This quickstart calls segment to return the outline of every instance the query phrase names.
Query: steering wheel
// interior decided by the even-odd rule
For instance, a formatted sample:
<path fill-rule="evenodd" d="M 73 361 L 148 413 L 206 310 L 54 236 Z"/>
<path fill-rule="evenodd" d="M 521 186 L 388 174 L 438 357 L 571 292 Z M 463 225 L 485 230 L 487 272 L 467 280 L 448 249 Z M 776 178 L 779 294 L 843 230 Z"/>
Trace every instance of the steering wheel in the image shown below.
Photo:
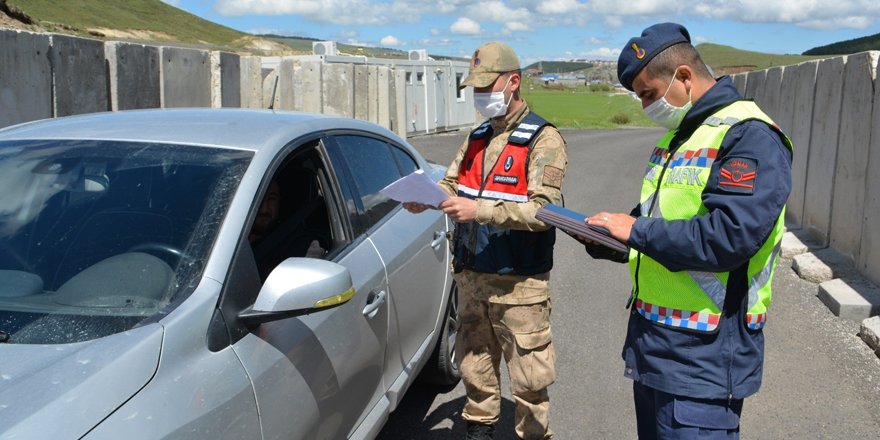
<path fill-rule="evenodd" d="M 144 252 L 156 255 L 173 267 L 180 262 L 184 255 L 183 251 L 176 247 L 166 243 L 154 242 L 145 242 L 133 246 L 126 251 L 129 252 Z"/>

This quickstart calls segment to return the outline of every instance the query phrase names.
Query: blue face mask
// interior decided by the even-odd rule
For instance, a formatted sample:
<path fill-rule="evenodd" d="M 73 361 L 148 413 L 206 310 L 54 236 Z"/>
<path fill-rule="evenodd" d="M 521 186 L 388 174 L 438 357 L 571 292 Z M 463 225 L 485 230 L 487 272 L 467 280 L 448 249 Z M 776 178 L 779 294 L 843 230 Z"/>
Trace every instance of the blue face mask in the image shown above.
<path fill-rule="evenodd" d="M 678 69 L 676 69 L 673 75 L 672 80 L 662 98 L 659 99 L 644 109 L 647 116 L 656 123 L 670 130 L 677 129 L 683 119 L 692 106 L 690 91 L 688 93 L 689 100 L 685 105 L 678 107 L 672 105 L 665 99 L 675 80 L 675 76 Z"/>

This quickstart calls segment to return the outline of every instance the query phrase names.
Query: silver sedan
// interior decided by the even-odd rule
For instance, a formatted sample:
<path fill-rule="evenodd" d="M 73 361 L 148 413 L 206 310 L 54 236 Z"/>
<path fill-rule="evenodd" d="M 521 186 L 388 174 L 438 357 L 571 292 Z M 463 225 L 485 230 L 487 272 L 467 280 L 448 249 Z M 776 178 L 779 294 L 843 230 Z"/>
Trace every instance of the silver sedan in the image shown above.
<path fill-rule="evenodd" d="M 265 111 L 189 109 L 104 113 L 28 123 L 0 131 L 0 360 L 0 439 L 154 439 L 158 438 L 299 439 L 373 438 L 416 378 L 447 386 L 459 381 L 453 352 L 456 323 L 455 291 L 450 272 L 448 241 L 450 223 L 440 211 L 413 216 L 378 192 L 385 185 L 420 168 L 439 180 L 444 169 L 427 163 L 405 140 L 374 124 L 343 118 Z"/>

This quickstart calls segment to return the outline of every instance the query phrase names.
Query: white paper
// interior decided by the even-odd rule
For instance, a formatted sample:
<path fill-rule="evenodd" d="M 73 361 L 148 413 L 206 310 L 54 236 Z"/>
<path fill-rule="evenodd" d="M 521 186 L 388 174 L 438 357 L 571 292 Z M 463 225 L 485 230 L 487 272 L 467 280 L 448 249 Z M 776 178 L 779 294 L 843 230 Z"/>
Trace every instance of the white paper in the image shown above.
<path fill-rule="evenodd" d="M 450 197 L 442 188 L 420 169 L 414 172 L 401 178 L 385 187 L 380 192 L 384 195 L 392 199 L 402 202 L 415 202 L 436 207 L 442 202 Z"/>

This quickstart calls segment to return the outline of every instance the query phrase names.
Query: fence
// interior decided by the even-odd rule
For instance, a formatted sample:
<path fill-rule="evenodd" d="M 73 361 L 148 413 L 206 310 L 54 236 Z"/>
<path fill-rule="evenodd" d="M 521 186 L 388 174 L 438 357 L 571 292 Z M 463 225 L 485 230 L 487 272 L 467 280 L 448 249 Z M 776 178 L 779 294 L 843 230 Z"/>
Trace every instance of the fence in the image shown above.
<path fill-rule="evenodd" d="M 752 98 L 792 137 L 795 147 L 793 162 L 793 188 L 788 202 L 787 217 L 789 224 L 803 229 L 819 245 L 832 247 L 845 257 L 866 277 L 880 285 L 880 194 L 872 189 L 880 187 L 880 81 L 877 77 L 879 51 L 861 53 L 735 75 L 733 79 L 739 90 L 748 98 Z"/>
<path fill-rule="evenodd" d="M 101 111 L 181 107 L 225 107 L 268 108 L 272 103 L 274 109 L 313 112 L 362 119 L 376 123 L 405 136 L 473 125 L 475 120 L 471 96 L 461 94 L 456 87 L 462 73 L 467 71 L 467 62 L 369 60 L 363 57 L 317 56 L 266 58 L 221 52 L 120 42 L 109 42 L 52 34 L 42 34 L 0 29 L 0 127 L 40 119 Z M 418 70 L 427 78 L 430 71 L 432 81 L 412 82 L 409 74 Z"/>

